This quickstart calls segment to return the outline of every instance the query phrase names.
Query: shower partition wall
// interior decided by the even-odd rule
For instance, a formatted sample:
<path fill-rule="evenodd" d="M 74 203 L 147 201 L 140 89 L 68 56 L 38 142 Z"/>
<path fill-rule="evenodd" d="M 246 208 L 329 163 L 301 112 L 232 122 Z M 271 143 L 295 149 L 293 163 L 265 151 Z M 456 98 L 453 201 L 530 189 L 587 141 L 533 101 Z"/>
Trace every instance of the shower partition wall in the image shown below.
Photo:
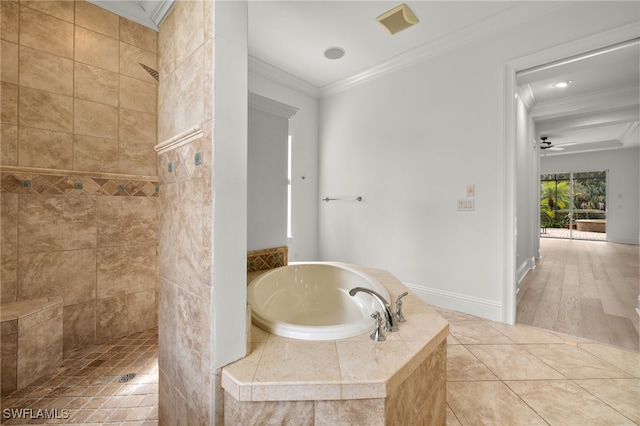
<path fill-rule="evenodd" d="M 589 172 L 575 172 L 542 174 L 540 181 L 540 212 L 542 232 L 542 237 L 595 240 L 606 240 L 607 171 L 593 171 Z"/>

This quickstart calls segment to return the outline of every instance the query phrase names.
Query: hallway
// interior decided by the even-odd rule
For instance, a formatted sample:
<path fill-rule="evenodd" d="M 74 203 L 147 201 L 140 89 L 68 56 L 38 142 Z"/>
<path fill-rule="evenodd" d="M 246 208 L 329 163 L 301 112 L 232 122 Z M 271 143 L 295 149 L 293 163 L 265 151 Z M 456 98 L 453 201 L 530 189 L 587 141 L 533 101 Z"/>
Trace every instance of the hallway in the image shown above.
<path fill-rule="evenodd" d="M 639 270 L 639 246 L 635 245 L 590 241 L 540 238 L 542 258 L 537 261 L 536 268 L 530 271 L 520 284 L 517 300 L 517 323 L 533 326 L 638 351 L 639 347 L 638 318 L 636 307 L 640 284 Z"/>

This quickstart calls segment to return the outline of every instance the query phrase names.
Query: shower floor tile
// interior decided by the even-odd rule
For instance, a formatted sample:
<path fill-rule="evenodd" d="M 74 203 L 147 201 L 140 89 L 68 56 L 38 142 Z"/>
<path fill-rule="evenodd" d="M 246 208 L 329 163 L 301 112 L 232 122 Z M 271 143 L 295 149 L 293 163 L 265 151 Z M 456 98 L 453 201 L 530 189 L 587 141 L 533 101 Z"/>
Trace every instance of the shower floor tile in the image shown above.
<path fill-rule="evenodd" d="M 152 329 L 99 345 L 94 345 L 65 354 L 62 364 L 50 373 L 25 388 L 3 397 L 1 402 L 2 414 L 1 425 L 50 424 L 110 424 L 138 426 L 158 425 L 158 346 L 157 329 Z"/>

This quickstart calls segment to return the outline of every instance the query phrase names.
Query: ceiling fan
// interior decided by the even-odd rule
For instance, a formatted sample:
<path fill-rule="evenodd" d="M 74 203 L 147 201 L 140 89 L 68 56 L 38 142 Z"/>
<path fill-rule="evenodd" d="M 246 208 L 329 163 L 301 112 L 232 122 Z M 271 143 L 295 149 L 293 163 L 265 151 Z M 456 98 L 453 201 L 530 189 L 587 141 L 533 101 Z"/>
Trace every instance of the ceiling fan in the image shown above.
<path fill-rule="evenodd" d="M 545 150 L 550 149 L 548 150 L 555 151 L 563 151 L 566 147 L 570 146 L 575 145 L 578 143 L 576 142 L 566 143 L 559 146 L 554 146 L 551 141 L 546 140 L 549 138 L 546 136 L 541 136 L 540 149 Z"/>

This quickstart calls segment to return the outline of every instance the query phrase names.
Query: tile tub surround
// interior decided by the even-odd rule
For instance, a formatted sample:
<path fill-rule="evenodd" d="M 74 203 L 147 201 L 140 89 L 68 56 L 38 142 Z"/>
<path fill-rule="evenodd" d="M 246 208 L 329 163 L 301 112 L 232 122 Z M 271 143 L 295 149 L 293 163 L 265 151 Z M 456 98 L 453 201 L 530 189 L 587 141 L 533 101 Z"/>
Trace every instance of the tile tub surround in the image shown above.
<path fill-rule="evenodd" d="M 62 360 L 62 298 L 58 296 L 4 304 L 0 306 L 1 332 L 1 395 L 6 395 L 14 391 L 22 389 L 56 367 Z"/>
<path fill-rule="evenodd" d="M 387 333 L 387 340 L 383 342 L 371 342 L 368 333 L 352 338 L 330 341 L 302 341 L 273 335 L 253 326 L 251 332 L 251 352 L 247 357 L 223 368 L 222 385 L 225 390 L 225 424 L 259 421 L 261 416 L 296 415 L 306 424 L 362 423 L 387 424 L 444 423 L 445 402 L 446 341 L 448 333 L 448 322 L 409 290 L 409 295 L 403 299 L 403 311 L 407 321 L 400 324 L 399 333 Z M 348 265 L 372 276 L 387 288 L 393 300 L 407 288 L 388 272 L 354 265 Z"/>

